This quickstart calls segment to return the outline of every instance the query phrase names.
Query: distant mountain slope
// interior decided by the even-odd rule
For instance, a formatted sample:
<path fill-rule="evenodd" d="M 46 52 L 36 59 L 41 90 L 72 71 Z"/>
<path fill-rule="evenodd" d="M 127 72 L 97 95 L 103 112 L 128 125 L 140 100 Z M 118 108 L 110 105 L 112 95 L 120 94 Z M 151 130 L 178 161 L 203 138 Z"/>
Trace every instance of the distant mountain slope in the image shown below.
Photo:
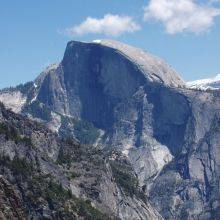
<path fill-rule="evenodd" d="M 187 86 L 190 88 L 194 89 L 209 90 L 213 90 L 220 89 L 220 74 L 218 74 L 218 75 L 212 78 L 207 79 L 203 79 L 189 82 L 187 82 Z"/>
<path fill-rule="evenodd" d="M 70 139 L 66 140 L 62 140 L 44 126 L 7 110 L 0 104 L 0 205 L 0 219 L 93 219 L 97 220 L 118 219 L 119 216 L 122 219 L 162 219 L 158 213 L 153 209 L 141 192 L 137 179 L 128 161 L 116 152 L 107 151 L 103 152 L 88 146 L 79 145 Z M 127 181 L 120 179 L 123 174 Z"/>
<path fill-rule="evenodd" d="M 118 42 L 110 40 L 97 41 L 89 43 L 72 41 L 68 43 L 63 59 L 58 65 L 54 65 L 46 70 L 34 81 L 18 87 L 1 91 L 0 97 L 6 97 L 10 94 L 20 94 L 16 100 L 26 100 L 22 105 L 19 101 L 10 103 L 8 98 L 4 98 L 4 104 L 29 117 L 44 123 L 63 138 L 71 137 L 82 143 L 104 152 L 111 150 L 118 152 L 120 157 L 115 153 L 110 157 L 116 160 L 116 167 L 110 163 L 115 173 L 114 178 L 130 192 L 137 184 L 142 189 L 141 194 L 150 198 L 151 208 L 136 214 L 127 207 L 138 210 L 142 204 L 139 200 L 130 202 L 130 198 L 123 198 L 118 209 L 117 202 L 110 205 L 121 219 L 125 219 L 132 214 L 139 217 L 134 219 L 146 219 L 142 216 L 149 216 L 149 211 L 154 217 L 159 218 L 154 209 L 158 210 L 161 216 L 166 219 L 218 219 L 219 215 L 220 199 L 219 193 L 220 141 L 220 92 L 195 90 L 187 88 L 176 72 L 165 62 L 137 48 Z M 112 194 L 101 193 L 103 199 L 108 201 Z M 112 191 L 109 182 L 103 191 L 107 192 Z M 111 172 L 107 172 L 107 180 Z M 132 169 L 132 175 L 127 172 Z M 128 185 L 126 179 L 130 180 Z M 120 192 L 117 197 L 120 198 Z"/>

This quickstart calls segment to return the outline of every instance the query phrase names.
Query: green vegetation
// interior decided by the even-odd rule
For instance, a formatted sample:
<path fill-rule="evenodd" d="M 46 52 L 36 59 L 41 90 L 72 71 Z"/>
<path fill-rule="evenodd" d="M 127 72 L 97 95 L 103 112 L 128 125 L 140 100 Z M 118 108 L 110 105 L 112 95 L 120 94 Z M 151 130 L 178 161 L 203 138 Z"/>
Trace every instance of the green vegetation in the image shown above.
<path fill-rule="evenodd" d="M 110 161 L 111 168 L 113 173 L 113 175 L 117 184 L 123 189 L 125 193 L 131 196 L 132 196 L 137 193 L 138 181 L 137 177 L 133 174 L 133 171 L 129 165 L 122 163 L 119 161 Z"/>
<path fill-rule="evenodd" d="M 64 139 L 63 137 L 62 141 L 67 144 L 70 145 L 71 145 L 75 146 L 76 144 L 76 142 L 73 138 L 69 137 Z"/>
<path fill-rule="evenodd" d="M 46 174 L 36 173 L 36 172 L 29 178 L 28 183 L 29 189 L 31 193 L 29 193 L 29 198 L 33 204 L 37 204 L 40 198 L 42 198 L 50 204 L 50 206 L 53 206 L 53 208 L 58 207 L 64 203 L 66 201 L 67 201 L 72 198 L 71 190 L 63 188 L 61 184 L 56 183 L 53 178 L 51 174 Z"/>
<path fill-rule="evenodd" d="M 39 170 L 35 168 L 34 164 L 27 161 L 23 158 L 14 157 L 12 161 L 8 156 L 0 155 L 0 166 L 3 172 L 5 167 L 10 170 L 19 183 L 20 180 L 24 189 L 24 193 L 23 198 L 28 202 L 29 206 L 35 209 L 43 204 L 48 204 L 50 210 L 53 210 L 55 220 L 56 219 L 77 219 L 81 217 L 86 220 L 107 220 L 111 218 L 104 214 L 94 207 L 92 205 L 90 201 L 75 197 L 71 192 L 70 189 L 65 188 L 50 174 L 42 174 Z M 71 178 L 75 178 L 76 174 L 74 173 L 69 173 L 72 174 Z"/>
<path fill-rule="evenodd" d="M 0 108 L 6 109 L 5 108 L 4 104 L 0 101 Z"/>
<path fill-rule="evenodd" d="M 31 105 L 27 106 L 27 108 L 25 109 L 27 113 L 28 113 L 34 117 L 36 118 L 40 118 L 46 121 L 50 121 L 52 119 L 51 116 L 51 109 L 42 103 L 37 100 L 33 102 L 32 101 Z"/>
<path fill-rule="evenodd" d="M 6 124 L 2 123 L 0 123 L 0 134 L 4 134 L 8 140 L 12 140 L 16 142 L 17 143 L 22 142 L 29 146 L 33 146 L 31 139 L 32 138 L 30 138 L 26 136 L 22 136 L 18 134 L 17 130 L 13 127 L 7 126 Z"/>
<path fill-rule="evenodd" d="M 12 161 L 8 156 L 1 155 L 0 158 L 0 165 L 1 165 L 10 169 L 14 174 L 15 175 L 19 175 L 28 176 L 32 174 L 34 170 L 34 168 L 32 164 L 28 162 L 23 158 L 20 158 L 16 156 L 15 156 Z"/>
<path fill-rule="evenodd" d="M 57 159 L 57 164 L 61 165 L 65 164 L 69 166 L 71 165 L 72 160 L 72 156 L 69 154 L 62 152 L 60 152 Z"/>
<path fill-rule="evenodd" d="M 22 182 L 23 185 L 27 187 L 24 195 L 29 204 L 34 207 L 38 207 L 43 201 L 47 202 L 51 210 L 54 210 L 54 214 L 62 219 L 66 219 L 73 218 L 73 215 L 77 219 L 78 216 L 82 217 L 87 220 L 106 220 L 110 219 L 109 217 L 99 211 L 98 209 L 94 208 L 89 200 L 85 200 L 76 197 L 71 193 L 70 189 L 65 189 L 62 185 L 57 183 L 52 175 L 48 174 L 43 174 L 37 171 L 32 164 L 24 160 L 26 159 L 15 157 L 12 161 L 8 156 L 0 155 L 0 166 L 7 168 L 16 176 L 21 175 L 26 178 L 18 178 L 17 180 Z"/>
<path fill-rule="evenodd" d="M 47 199 L 46 200 L 53 202 L 54 201 L 64 201 L 69 199 L 72 198 L 72 195 L 70 190 L 67 190 L 63 188 L 61 184 L 58 184 L 50 180 L 49 184 L 48 182 L 48 187 L 45 189 L 44 194 L 43 196 Z"/>
<path fill-rule="evenodd" d="M 23 143 L 27 143 L 25 144 L 29 146 L 33 146 L 33 144 L 31 138 L 30 138 L 26 136 L 22 137 L 20 137 L 20 141 L 25 142 Z"/>
<path fill-rule="evenodd" d="M 28 82 L 24 84 L 21 84 L 15 87 L 15 91 L 16 89 L 19 90 L 21 93 L 26 94 L 27 94 L 30 89 L 33 85 L 33 82 Z"/>
<path fill-rule="evenodd" d="M 86 121 L 81 120 L 76 122 L 75 121 L 74 129 L 74 133 L 76 137 L 80 142 L 80 143 L 85 144 L 93 144 L 99 136 L 99 132 L 97 128 L 91 123 Z"/>
<path fill-rule="evenodd" d="M 30 90 L 33 85 L 33 82 L 28 82 L 24 84 L 19 84 L 19 85 L 15 87 L 11 87 L 11 86 L 7 88 L 5 88 L 1 91 L 6 92 L 8 91 L 9 92 L 13 91 L 12 92 L 19 90 L 21 93 L 26 94 L 27 94 L 29 90 Z"/>
<path fill-rule="evenodd" d="M 77 216 L 80 216 L 87 220 L 106 220 L 111 219 L 92 206 L 90 201 L 81 199 L 74 196 L 69 189 L 64 189 L 61 184 L 57 184 L 52 180 L 52 176 L 48 175 L 37 175 L 32 177 L 32 179 L 29 186 L 33 186 L 33 190 L 36 192 L 29 197 L 31 198 L 33 203 L 37 203 L 38 199 L 36 195 L 40 198 L 41 197 L 45 199 L 50 205 L 51 209 L 58 210 L 60 216 L 64 219 L 68 217 L 72 217 L 77 214 Z"/>
<path fill-rule="evenodd" d="M 105 215 L 98 210 L 93 207 L 92 206 L 90 201 L 88 200 L 84 200 L 76 198 L 75 199 L 76 208 L 78 211 L 78 215 L 84 217 L 85 219 L 86 220 L 109 220 L 110 218 L 106 215 Z"/>
<path fill-rule="evenodd" d="M 10 167 L 12 171 L 16 174 L 22 174 L 26 176 L 31 174 L 32 173 L 34 169 L 32 164 L 28 162 L 24 159 L 22 158 L 14 157 L 12 161 L 11 162 L 11 167 Z"/>
<path fill-rule="evenodd" d="M 62 122 L 62 127 L 63 127 L 65 131 L 62 135 L 63 137 L 67 138 L 72 136 L 72 134 L 73 132 L 75 137 L 80 143 L 88 145 L 95 143 L 100 134 L 99 130 L 90 122 L 83 120 L 79 120 L 72 118 L 62 116 L 61 118 Z"/>
<path fill-rule="evenodd" d="M 69 172 L 67 177 L 70 181 L 71 180 L 75 178 L 80 176 L 80 174 L 73 172 Z"/>

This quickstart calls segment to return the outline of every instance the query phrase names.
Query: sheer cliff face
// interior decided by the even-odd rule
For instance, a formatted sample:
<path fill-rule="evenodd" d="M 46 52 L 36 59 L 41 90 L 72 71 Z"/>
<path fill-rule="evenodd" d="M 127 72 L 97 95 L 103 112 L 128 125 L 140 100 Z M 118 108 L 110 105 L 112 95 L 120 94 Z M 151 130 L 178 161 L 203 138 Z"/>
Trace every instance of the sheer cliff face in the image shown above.
<path fill-rule="evenodd" d="M 121 150 L 124 154 L 130 158 L 139 177 L 141 184 L 144 185 L 160 172 L 164 165 L 170 161 L 174 155 L 182 147 L 186 125 L 190 112 L 187 99 L 176 91 L 169 88 L 174 87 L 184 87 L 184 83 L 179 77 L 176 72 L 163 61 L 139 49 L 114 41 L 103 41 L 100 43 L 83 43 L 74 41 L 68 43 L 62 62 L 58 66 L 44 74 L 35 82 L 36 88 L 35 100 L 47 106 L 53 111 L 62 115 L 67 115 L 80 120 L 84 120 L 90 122 L 97 128 L 102 130 L 103 134 L 98 143 L 101 147 L 113 147 Z M 24 111 L 28 108 L 25 106 Z"/>
<path fill-rule="evenodd" d="M 46 75 L 44 79 L 38 94 L 38 99 L 42 102 L 47 104 L 52 107 L 55 111 L 76 117 L 79 117 L 92 122 L 98 127 L 105 129 L 111 127 L 114 122 L 114 109 L 119 103 L 129 99 L 137 92 L 140 87 L 152 82 L 164 83 L 169 85 L 182 86 L 184 85 L 175 72 L 160 60 L 150 55 L 138 50 L 138 52 L 131 50 L 129 45 L 126 54 L 126 47 L 122 44 L 115 42 L 118 48 L 109 47 L 104 44 L 69 42 L 62 62 L 55 72 L 53 71 Z M 150 62 L 147 66 L 142 66 L 143 58 Z M 127 55 L 136 56 L 130 58 Z M 141 53 L 143 57 L 138 57 Z"/>
<path fill-rule="evenodd" d="M 172 158 L 182 147 L 184 140 L 184 134 L 188 118 L 190 114 L 190 110 L 188 102 L 184 95 L 180 94 L 170 87 L 184 87 L 184 83 L 179 77 L 176 72 L 161 60 L 139 49 L 114 41 L 103 41 L 100 43 L 83 43 L 75 41 L 68 43 L 63 60 L 55 69 L 51 69 L 40 78 L 41 82 L 35 96 L 36 100 L 51 108 L 54 112 L 91 122 L 97 128 L 103 130 L 103 135 L 97 144 L 103 147 L 114 147 L 121 150 L 124 154 L 130 158 L 139 176 L 140 182 L 143 185 L 150 181 L 152 177 L 157 175 L 166 163 L 168 163 Z"/>
<path fill-rule="evenodd" d="M 175 71 L 163 61 L 139 49 L 115 41 L 105 40 L 100 42 L 86 43 L 72 41 L 68 43 L 62 62 L 49 68 L 44 72 L 32 83 L 17 89 L 1 91 L 0 97 L 7 105 L 19 110 L 25 114 L 44 121 L 62 136 L 70 135 L 81 141 L 91 139 L 95 147 L 107 149 L 117 149 L 127 158 L 139 181 L 144 193 L 148 195 L 153 205 L 165 219 L 215 218 L 218 214 L 219 206 L 219 140 L 220 96 L 218 91 L 208 92 L 186 89 L 184 83 Z M 22 105 L 17 102 L 12 106 L 5 97 L 18 92 L 20 99 L 25 100 Z"/>

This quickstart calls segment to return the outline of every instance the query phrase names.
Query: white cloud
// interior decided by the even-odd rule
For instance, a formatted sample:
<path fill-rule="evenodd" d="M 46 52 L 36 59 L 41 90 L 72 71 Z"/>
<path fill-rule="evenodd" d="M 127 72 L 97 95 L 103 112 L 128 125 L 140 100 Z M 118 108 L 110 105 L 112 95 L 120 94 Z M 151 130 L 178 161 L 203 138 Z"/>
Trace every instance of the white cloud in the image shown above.
<path fill-rule="evenodd" d="M 210 5 L 210 1 L 205 4 L 200 4 L 196 2 L 198 1 L 192 0 L 150 0 L 149 4 L 144 8 L 144 20 L 147 21 L 151 19 L 155 19 L 155 20 L 163 23 L 166 29 L 166 32 L 171 34 L 180 33 L 185 31 L 189 32 L 200 33 L 204 32 L 210 29 L 214 23 L 214 18 L 220 15 L 220 9 Z"/>
<path fill-rule="evenodd" d="M 134 21 L 132 17 L 128 16 L 123 16 L 110 14 L 106 14 L 103 18 L 99 19 L 90 17 L 88 17 L 80 24 L 76 26 L 69 28 L 68 28 L 64 31 L 71 36 L 89 34 L 89 33 L 96 34 L 104 34 L 104 35 L 116 37 L 126 32 L 131 33 L 136 31 L 140 29 L 140 26 Z"/>

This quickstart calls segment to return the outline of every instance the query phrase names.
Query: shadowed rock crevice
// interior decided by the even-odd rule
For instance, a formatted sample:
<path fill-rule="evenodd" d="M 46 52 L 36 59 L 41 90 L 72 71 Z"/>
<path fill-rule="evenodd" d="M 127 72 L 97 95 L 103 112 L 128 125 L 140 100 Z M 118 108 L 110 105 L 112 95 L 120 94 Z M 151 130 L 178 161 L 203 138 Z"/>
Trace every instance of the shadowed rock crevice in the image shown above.
<path fill-rule="evenodd" d="M 153 111 L 153 127 L 154 137 L 161 143 L 167 146 L 170 150 L 173 155 L 176 155 L 181 152 L 183 147 L 185 143 L 185 135 L 187 127 L 190 117 L 191 113 L 190 106 L 186 97 L 181 94 L 177 91 L 160 85 L 155 85 L 155 87 L 145 87 L 146 92 L 149 100 L 154 106 Z"/>

